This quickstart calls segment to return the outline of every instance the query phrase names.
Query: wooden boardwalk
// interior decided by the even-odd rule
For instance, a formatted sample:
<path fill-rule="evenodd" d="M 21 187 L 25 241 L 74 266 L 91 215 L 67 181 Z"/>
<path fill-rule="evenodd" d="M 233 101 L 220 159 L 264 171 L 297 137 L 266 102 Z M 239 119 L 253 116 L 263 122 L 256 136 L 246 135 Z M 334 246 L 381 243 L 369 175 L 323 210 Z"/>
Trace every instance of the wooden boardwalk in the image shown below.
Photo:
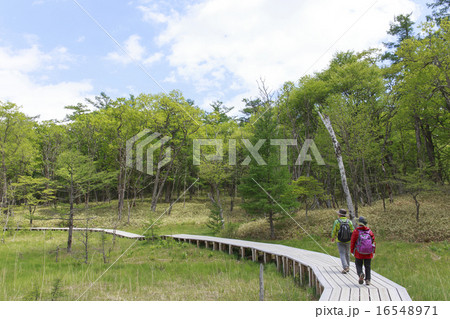
<path fill-rule="evenodd" d="M 290 275 L 296 277 L 301 282 L 315 288 L 316 293 L 320 296 L 320 301 L 412 301 L 405 288 L 380 275 L 372 270 L 371 275 L 371 285 L 358 285 L 355 265 L 351 262 L 351 271 L 347 274 L 341 274 L 342 267 L 340 259 L 325 254 L 282 245 L 204 236 L 180 234 L 163 236 L 165 238 L 170 237 L 176 240 L 195 244 L 199 247 L 204 247 L 227 252 L 231 254 L 237 252 L 243 258 L 250 258 L 254 261 L 267 262 L 275 261 L 278 270 L 286 276 Z"/>
<path fill-rule="evenodd" d="M 203 247 L 226 252 L 230 254 L 238 253 L 243 258 L 248 258 L 265 263 L 270 262 L 275 262 L 278 270 L 283 272 L 284 276 L 293 276 L 299 280 L 301 284 L 306 284 L 314 288 L 321 301 L 412 301 L 405 288 L 384 277 L 372 270 L 371 286 L 358 285 L 354 262 L 351 263 L 350 272 L 346 274 L 341 274 L 342 266 L 339 258 L 320 253 L 282 245 L 206 236 L 182 234 L 160 236 L 164 239 L 171 238 L 176 240 L 196 244 L 198 248 Z M 91 232 L 102 232 L 124 238 L 139 240 L 145 240 L 145 236 L 119 230 L 98 228 L 87 228 Z M 34 227 L 30 228 L 13 228 L 17 230 L 46 231 L 68 231 L 68 227 L 61 228 L 51 227 Z M 73 228 L 74 231 L 86 231 L 86 228 Z"/>
<path fill-rule="evenodd" d="M 86 230 L 90 232 L 102 232 L 108 234 L 114 235 L 118 237 L 125 238 L 141 240 L 145 240 L 145 236 L 119 230 L 112 229 L 94 228 L 78 228 L 74 227 L 72 231 L 86 231 Z M 67 231 L 70 229 L 67 227 L 37 227 L 23 228 L 19 227 L 17 228 L 6 228 L 6 230 L 11 229 L 19 230 L 42 231 Z"/>

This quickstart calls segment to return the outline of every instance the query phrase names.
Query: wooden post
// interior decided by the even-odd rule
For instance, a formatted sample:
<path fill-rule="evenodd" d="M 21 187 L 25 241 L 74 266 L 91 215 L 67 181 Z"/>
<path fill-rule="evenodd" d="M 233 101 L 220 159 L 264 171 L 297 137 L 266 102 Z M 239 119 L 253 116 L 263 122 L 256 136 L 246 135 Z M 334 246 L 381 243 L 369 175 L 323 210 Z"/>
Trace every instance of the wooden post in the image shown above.
<path fill-rule="evenodd" d="M 229 254 L 232 255 L 233 253 L 233 247 L 230 243 L 229 248 Z"/>
<path fill-rule="evenodd" d="M 200 242 L 201 241 L 197 240 L 197 248 L 200 248 Z"/>
<path fill-rule="evenodd" d="M 241 258 L 244 259 L 245 259 L 245 248 L 244 247 L 240 247 L 241 253 Z"/>
<path fill-rule="evenodd" d="M 316 275 L 314 274 L 315 283 L 316 287 L 316 294 L 320 295 L 320 286 L 319 281 Z"/>
<path fill-rule="evenodd" d="M 216 250 L 217 243 L 216 242 L 212 242 L 213 246 L 213 250 Z"/>
<path fill-rule="evenodd" d="M 309 266 L 308 268 L 309 282 L 309 287 L 311 287 L 312 289 L 313 285 L 313 275 L 312 270 Z"/>
<path fill-rule="evenodd" d="M 291 260 L 288 258 L 286 258 L 287 272 L 287 276 L 290 276 L 292 272 L 291 269 Z"/>
<path fill-rule="evenodd" d="M 287 256 L 286 259 L 286 276 L 290 276 L 291 274 L 291 263 L 289 258 Z"/>
<path fill-rule="evenodd" d="M 263 252 L 263 260 L 264 264 L 267 263 L 267 253 Z"/>
<path fill-rule="evenodd" d="M 260 267 L 259 281 L 260 285 L 259 298 L 260 301 L 264 301 L 264 281 L 263 276 L 264 266 L 261 262 Z"/>
<path fill-rule="evenodd" d="M 219 251 L 222 251 L 222 243 L 220 243 L 218 244 L 219 248 Z"/>
<path fill-rule="evenodd" d="M 293 275 L 294 280 L 295 278 L 297 273 L 296 268 L 296 264 L 295 260 L 291 260 L 293 261 L 293 267 L 292 265 L 293 271 L 292 270 Z"/>
<path fill-rule="evenodd" d="M 258 260 L 256 258 L 256 250 L 254 249 L 250 250 L 252 251 L 252 261 L 256 262 L 254 261 Z"/>
<path fill-rule="evenodd" d="M 304 283 L 304 278 L 306 273 L 306 269 L 304 265 L 302 264 L 300 264 L 299 269 L 300 284 L 303 285 Z"/>
<path fill-rule="evenodd" d="M 286 274 L 286 257 L 282 256 L 282 261 L 283 275 L 285 278 Z"/>
<path fill-rule="evenodd" d="M 274 257 L 276 258 L 277 270 L 277 271 L 281 271 L 281 257 L 277 255 Z"/>
<path fill-rule="evenodd" d="M 209 244 L 208 241 L 205 241 L 205 247 L 208 248 L 209 248 Z"/>
<path fill-rule="evenodd" d="M 193 243 L 192 242 L 191 239 L 188 240 L 189 244 Z"/>

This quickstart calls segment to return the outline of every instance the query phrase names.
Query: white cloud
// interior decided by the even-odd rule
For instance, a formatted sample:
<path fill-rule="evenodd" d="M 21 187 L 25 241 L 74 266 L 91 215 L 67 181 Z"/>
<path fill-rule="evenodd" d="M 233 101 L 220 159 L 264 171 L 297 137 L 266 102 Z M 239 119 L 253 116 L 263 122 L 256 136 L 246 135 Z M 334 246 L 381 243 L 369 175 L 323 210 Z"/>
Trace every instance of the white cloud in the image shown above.
<path fill-rule="evenodd" d="M 166 27 L 157 39 L 159 46 L 169 48 L 167 59 L 176 72 L 175 76 L 195 85 L 198 92 L 207 95 L 221 88 L 229 96 L 230 92 L 236 96 L 229 101 L 235 103 L 237 97 L 257 95 L 257 87 L 256 80 L 263 76 L 271 89 L 276 89 L 286 81 L 299 79 L 305 72 L 310 73 L 325 68 L 336 50 L 354 50 L 358 51 L 377 46 L 385 39 L 389 23 L 396 14 L 413 12 L 418 15 L 419 7 L 410 0 L 377 0 L 348 0 L 337 1 L 331 0 L 277 1 L 263 0 L 209 0 L 186 7 L 184 14 L 176 13 L 169 16 L 157 14 L 155 6 L 139 7 L 147 21 L 166 23 Z"/>
<path fill-rule="evenodd" d="M 48 83 L 49 78 L 46 74 L 47 71 L 58 69 L 65 69 L 69 68 L 69 63 L 73 61 L 73 57 L 70 55 L 65 47 L 59 47 L 49 52 L 42 52 L 36 44 L 26 49 L 16 50 L 9 47 L 0 47 L 0 100 L 3 102 L 9 101 L 22 106 L 25 113 L 31 116 L 41 115 L 42 120 L 58 118 L 56 119 L 62 119 L 67 113 L 63 106 L 70 105 L 74 105 L 79 102 L 83 102 L 88 93 L 94 89 L 88 80 L 77 81 L 67 81 L 55 83 Z"/>
<path fill-rule="evenodd" d="M 154 4 L 154 5 L 146 7 L 147 6 L 138 6 L 138 9 L 143 13 L 143 17 L 144 21 L 150 22 L 161 23 L 165 23 L 169 22 L 170 16 L 166 15 L 159 11 L 158 7 Z"/>
<path fill-rule="evenodd" d="M 163 56 L 164 55 L 160 52 L 158 52 L 146 58 L 143 62 L 144 65 L 149 65 L 154 63 L 160 61 Z"/>
<path fill-rule="evenodd" d="M 140 43 L 141 39 L 140 35 L 133 34 L 125 41 L 122 47 L 126 51 L 126 55 L 123 51 L 117 52 L 118 51 L 107 53 L 106 59 L 116 63 L 122 64 L 126 65 L 136 61 L 144 64 L 145 65 L 149 65 L 154 63 L 158 61 L 163 57 L 162 53 L 158 52 L 148 56 L 147 49 Z"/>
<path fill-rule="evenodd" d="M 175 74 L 176 73 L 172 71 L 169 76 L 166 76 L 163 80 L 163 82 L 170 83 L 175 83 L 177 80 Z"/>

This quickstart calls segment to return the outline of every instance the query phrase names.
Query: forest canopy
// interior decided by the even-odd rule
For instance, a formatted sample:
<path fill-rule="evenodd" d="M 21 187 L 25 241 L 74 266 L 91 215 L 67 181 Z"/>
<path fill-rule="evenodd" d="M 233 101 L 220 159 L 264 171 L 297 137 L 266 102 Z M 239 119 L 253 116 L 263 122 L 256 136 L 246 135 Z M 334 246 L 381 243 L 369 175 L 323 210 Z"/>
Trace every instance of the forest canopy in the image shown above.
<path fill-rule="evenodd" d="M 117 200 L 117 220 L 123 220 L 125 207 L 140 197 L 151 197 L 151 209 L 155 210 L 161 198 L 171 203 L 184 190 L 192 195 L 201 188 L 207 192 L 216 213 L 215 226 L 223 227 L 223 197 L 243 197 L 245 211 L 268 218 L 273 236 L 273 216 L 301 207 L 306 210 L 320 206 L 336 209 L 345 201 L 345 190 L 342 186 L 337 150 L 320 116 L 327 118 L 334 130 L 356 216 L 360 205 L 370 205 L 376 200 L 392 199 L 395 194 L 411 194 L 416 202 L 418 193 L 444 187 L 449 184 L 450 162 L 450 23 L 446 1 L 437 1 L 432 14 L 416 35 L 409 15 L 397 16 L 388 31 L 396 40 L 386 44 L 385 52 L 371 49 L 361 52 L 337 52 L 326 69 L 290 82 L 275 90 L 266 87 L 264 81 L 260 81 L 261 96 L 244 98 L 245 106 L 240 117 L 229 116 L 231 108 L 216 100 L 211 106 L 212 112 L 202 110 L 180 92 L 132 95 L 114 99 L 104 93 L 82 104 L 67 106 L 71 113 L 64 121 L 40 121 L 24 114 L 19 106 L 9 101 L 0 101 L 1 208 L 8 215 L 18 207 L 27 208 L 31 225 L 36 206 L 70 202 L 70 211 L 66 217 L 73 225 L 73 204 Z M 150 175 L 127 164 L 127 141 L 144 130 L 158 133 L 167 139 L 153 151 L 154 170 Z M 213 159 L 216 149 L 211 146 L 202 147 L 198 165 L 194 161 L 193 140 L 219 139 L 224 150 L 220 160 Z M 313 142 L 323 161 L 319 163 L 309 147 L 301 164 L 297 160 L 304 144 Z M 289 140 L 285 147 L 269 142 L 258 144 L 262 140 Z"/>

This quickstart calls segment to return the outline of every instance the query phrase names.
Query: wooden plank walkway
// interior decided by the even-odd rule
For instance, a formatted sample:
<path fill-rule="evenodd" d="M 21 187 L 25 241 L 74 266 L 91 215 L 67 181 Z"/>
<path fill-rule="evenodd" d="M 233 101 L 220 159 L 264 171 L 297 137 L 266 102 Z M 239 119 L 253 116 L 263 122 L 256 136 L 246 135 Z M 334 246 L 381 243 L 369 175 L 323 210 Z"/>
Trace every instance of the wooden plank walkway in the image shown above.
<path fill-rule="evenodd" d="M 102 232 L 108 234 L 114 235 L 118 237 L 125 238 L 141 240 L 145 240 L 145 236 L 140 235 L 124 231 L 111 229 L 95 228 L 78 228 L 74 227 L 72 231 L 84 231 L 88 230 L 90 232 Z M 25 228 L 20 227 L 16 228 L 6 228 L 5 230 L 20 230 L 41 231 L 67 231 L 70 229 L 67 227 L 33 227 Z"/>
<path fill-rule="evenodd" d="M 302 284 L 307 284 L 315 290 L 321 301 L 412 301 L 405 288 L 388 279 L 372 270 L 371 286 L 358 285 L 355 264 L 351 262 L 350 273 L 346 274 L 341 274 L 342 266 L 339 258 L 320 253 L 282 245 L 206 236 L 182 234 L 160 236 L 164 239 L 171 238 L 176 240 L 196 244 L 198 248 L 203 247 L 226 252 L 230 254 L 238 253 L 241 258 L 250 258 L 254 261 L 266 262 L 275 262 L 278 270 L 283 272 L 284 276 L 293 276 Z M 102 232 L 124 238 L 139 240 L 145 240 L 145 236 L 119 230 L 98 228 L 87 228 L 91 232 Z M 68 227 L 59 228 L 55 227 L 33 227 L 29 228 L 13 228 L 17 230 L 46 231 L 68 231 Z M 86 228 L 73 228 L 74 231 L 86 231 Z"/>
<path fill-rule="evenodd" d="M 237 252 L 242 258 L 250 258 L 254 261 L 267 262 L 274 261 L 277 265 L 277 269 L 283 272 L 285 276 L 294 276 L 302 283 L 314 288 L 321 301 L 412 301 L 405 288 L 384 277 L 372 270 L 371 285 L 367 286 L 358 284 L 355 264 L 351 262 L 351 271 L 347 274 L 341 274 L 342 266 L 339 258 L 320 253 L 282 245 L 206 236 L 179 234 L 162 236 L 164 238 L 172 238 L 176 240 L 195 244 L 199 247 L 204 247 L 227 252 L 232 254 Z"/>

